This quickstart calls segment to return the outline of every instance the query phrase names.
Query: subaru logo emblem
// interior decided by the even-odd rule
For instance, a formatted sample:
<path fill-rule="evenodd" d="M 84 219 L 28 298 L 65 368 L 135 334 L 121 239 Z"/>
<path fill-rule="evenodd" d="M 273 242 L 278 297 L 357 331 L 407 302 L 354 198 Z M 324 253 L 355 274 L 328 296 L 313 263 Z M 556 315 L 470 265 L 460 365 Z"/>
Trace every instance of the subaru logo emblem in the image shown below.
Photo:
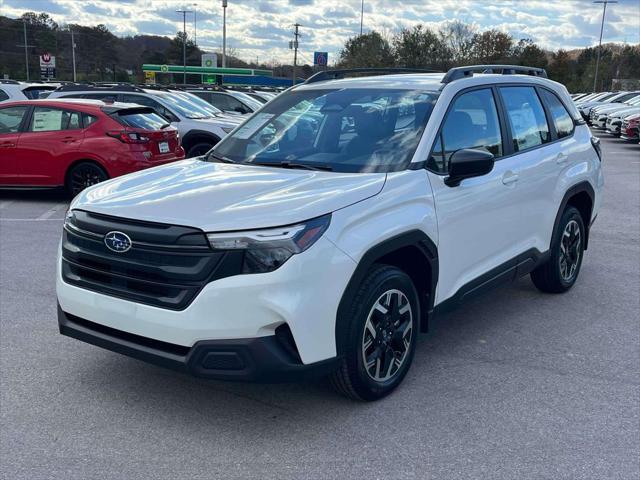
<path fill-rule="evenodd" d="M 132 242 L 129 236 L 122 232 L 116 231 L 111 231 L 106 234 L 104 238 L 104 242 L 108 249 L 114 252 L 119 253 L 123 253 L 128 251 L 132 246 Z"/>

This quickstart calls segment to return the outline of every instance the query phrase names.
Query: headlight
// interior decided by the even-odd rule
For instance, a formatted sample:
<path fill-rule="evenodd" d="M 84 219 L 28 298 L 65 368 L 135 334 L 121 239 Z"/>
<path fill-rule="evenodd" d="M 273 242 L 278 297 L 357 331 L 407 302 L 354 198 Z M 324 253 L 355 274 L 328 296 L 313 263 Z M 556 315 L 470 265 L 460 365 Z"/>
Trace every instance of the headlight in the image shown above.
<path fill-rule="evenodd" d="M 213 250 L 224 251 L 235 251 L 240 250 L 244 252 L 242 273 L 263 273 L 272 271 L 278 268 L 295 254 L 305 251 L 319 239 L 329 226 L 331 216 L 328 215 L 290 226 L 268 229 L 226 233 L 211 233 L 206 235 Z"/>

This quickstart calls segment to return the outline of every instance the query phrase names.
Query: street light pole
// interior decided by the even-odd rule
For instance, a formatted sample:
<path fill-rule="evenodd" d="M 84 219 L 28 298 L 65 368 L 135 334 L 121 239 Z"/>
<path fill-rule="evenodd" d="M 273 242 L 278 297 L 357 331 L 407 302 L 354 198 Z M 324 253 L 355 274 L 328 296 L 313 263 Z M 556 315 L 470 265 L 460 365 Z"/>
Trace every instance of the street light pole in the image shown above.
<path fill-rule="evenodd" d="M 612 3 L 610 4 L 618 3 L 617 0 L 596 0 L 592 3 L 597 4 L 603 4 L 603 11 L 601 27 L 599 41 L 599 46 L 597 54 L 596 66 L 595 70 L 593 91 L 595 92 L 597 88 L 597 84 L 599 69 L 599 65 L 601 56 L 603 31 L 605 19 L 607 4 Z"/>
<path fill-rule="evenodd" d="M 226 66 L 226 12 L 227 4 L 228 4 L 227 0 L 222 0 L 223 14 L 223 40 L 222 63 L 222 67 L 225 68 Z"/>
<path fill-rule="evenodd" d="M 195 3 L 193 4 L 194 10 L 194 43 L 197 47 L 197 4 Z"/>
<path fill-rule="evenodd" d="M 73 29 L 70 29 L 71 36 L 72 50 L 72 55 L 73 75 L 73 81 L 76 82 L 76 61 L 75 50 L 76 46 L 74 38 L 74 34 Z"/>
<path fill-rule="evenodd" d="M 183 84 L 187 85 L 186 84 L 186 43 L 187 39 L 186 26 L 186 14 L 193 12 L 186 10 L 176 10 L 177 13 L 182 13 L 183 17 L 183 37 L 182 41 L 183 45 Z"/>
<path fill-rule="evenodd" d="M 361 37 L 363 33 L 363 24 L 364 6 L 364 0 L 362 0 L 361 5 L 361 13 L 360 32 Z"/>

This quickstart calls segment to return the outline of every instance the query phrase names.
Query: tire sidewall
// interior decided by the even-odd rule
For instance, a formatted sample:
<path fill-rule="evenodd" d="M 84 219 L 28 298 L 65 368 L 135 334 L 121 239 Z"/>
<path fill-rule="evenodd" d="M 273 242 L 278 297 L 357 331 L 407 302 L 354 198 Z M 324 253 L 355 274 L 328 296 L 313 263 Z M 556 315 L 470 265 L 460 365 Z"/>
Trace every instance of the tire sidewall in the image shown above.
<path fill-rule="evenodd" d="M 193 158 L 199 156 L 201 156 L 208 152 L 216 144 L 205 142 L 199 142 L 192 146 L 187 153 L 186 158 Z M 197 155 L 192 155 L 191 153 L 197 150 L 203 149 L 206 148 L 206 151 L 202 152 Z"/>
<path fill-rule="evenodd" d="M 75 197 L 77 195 L 82 192 L 83 189 L 78 192 L 73 192 L 72 178 L 75 171 L 80 168 L 88 166 L 93 168 L 100 173 L 102 179 L 98 183 L 104 182 L 109 179 L 108 173 L 99 165 L 90 161 L 85 161 L 78 163 L 68 170 L 66 177 L 66 188 L 68 193 L 71 197 Z"/>
<path fill-rule="evenodd" d="M 368 400 L 382 398 L 392 391 L 402 382 L 410 367 L 415 353 L 419 324 L 420 312 L 417 292 L 410 278 L 401 270 L 391 267 L 387 267 L 363 296 L 360 296 L 358 304 L 353 306 L 353 316 L 348 335 L 347 362 L 350 371 L 356 374 L 352 376 L 353 385 L 363 399 Z M 405 360 L 399 371 L 390 379 L 384 382 L 378 382 L 371 378 L 364 367 L 362 356 L 362 338 L 369 313 L 374 304 L 383 293 L 391 289 L 400 290 L 410 302 L 412 311 L 412 332 L 409 351 Z"/>
<path fill-rule="evenodd" d="M 574 207 L 570 207 L 565 210 L 562 216 L 554 241 L 552 261 L 559 281 L 563 288 L 568 290 L 570 288 L 574 285 L 579 275 L 584 255 L 585 238 L 586 233 L 583 220 L 578 210 Z M 572 220 L 576 221 L 579 227 L 580 233 L 580 255 L 575 273 L 570 281 L 565 281 L 562 276 L 560 270 L 560 246 L 566 225 Z"/>

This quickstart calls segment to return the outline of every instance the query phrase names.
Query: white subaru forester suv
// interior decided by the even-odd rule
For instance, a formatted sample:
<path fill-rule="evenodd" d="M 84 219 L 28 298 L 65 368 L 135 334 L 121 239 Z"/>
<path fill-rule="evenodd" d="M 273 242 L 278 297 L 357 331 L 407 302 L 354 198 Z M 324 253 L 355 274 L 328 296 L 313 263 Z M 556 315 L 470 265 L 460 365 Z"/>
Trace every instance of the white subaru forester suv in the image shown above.
<path fill-rule="evenodd" d="M 535 286 L 543 292 L 564 293 L 576 282 L 604 188 L 600 149 L 563 86 L 547 79 L 544 70 L 528 67 L 484 65 L 451 69 L 447 74 L 384 71 L 385 75 L 363 76 L 376 70 L 322 72 L 273 99 L 218 144 L 208 155 L 126 175 L 86 189 L 73 201 L 65 221 L 57 272 L 58 320 L 61 333 L 116 352 L 206 378 L 276 382 L 328 375 L 337 390 L 354 399 L 375 400 L 389 393 L 403 380 L 413 359 L 418 333 L 426 330 L 430 318 L 487 289 L 530 273 Z"/>

